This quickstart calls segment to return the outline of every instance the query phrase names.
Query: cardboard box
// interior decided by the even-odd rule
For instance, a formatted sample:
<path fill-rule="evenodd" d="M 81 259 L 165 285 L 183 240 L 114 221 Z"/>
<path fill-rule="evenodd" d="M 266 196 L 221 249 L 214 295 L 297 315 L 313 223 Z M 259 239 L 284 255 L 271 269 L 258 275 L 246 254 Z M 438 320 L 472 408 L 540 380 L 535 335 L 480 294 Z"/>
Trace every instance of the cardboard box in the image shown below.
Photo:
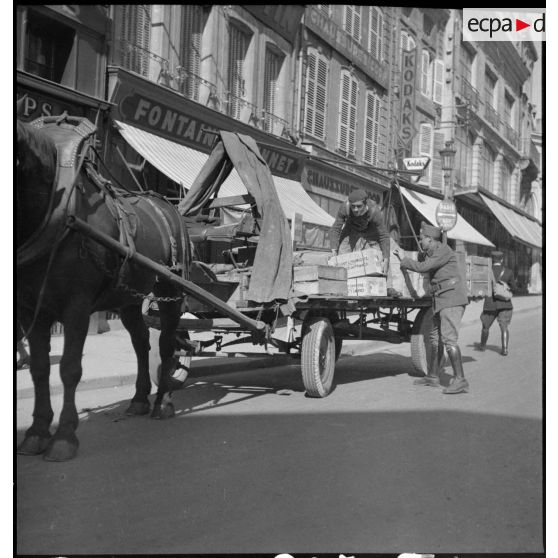
<path fill-rule="evenodd" d="M 490 258 L 470 255 L 466 257 L 466 278 L 468 295 L 472 297 L 492 297 L 492 285 L 490 272 L 492 267 L 492 262 Z"/>
<path fill-rule="evenodd" d="M 390 239 L 390 265 L 388 270 L 387 283 L 387 288 L 392 288 L 401 293 L 404 298 L 421 298 L 429 295 L 430 291 L 430 280 L 428 274 L 423 274 L 407 270 L 401 270 L 399 258 L 393 254 L 394 249 L 400 246 L 392 239 Z M 403 255 L 417 261 L 418 251 L 405 251 Z"/>
<path fill-rule="evenodd" d="M 307 266 L 293 267 L 293 277 L 295 282 L 306 281 L 313 281 L 321 279 L 328 279 L 344 281 L 347 280 L 347 270 L 343 267 L 336 267 L 324 265 L 311 265 Z"/>
<path fill-rule="evenodd" d="M 294 283 L 293 287 L 295 291 L 310 295 L 314 294 L 327 295 L 347 296 L 347 280 L 318 279 L 313 281 L 299 281 Z"/>
<path fill-rule="evenodd" d="M 383 260 L 382 252 L 378 247 L 370 249 L 343 254 L 333 257 L 328 260 L 328 265 L 339 267 L 343 267 L 347 269 L 347 278 L 367 276 L 382 276 Z"/>
<path fill-rule="evenodd" d="M 387 296 L 387 281 L 386 277 L 370 276 L 353 278 L 347 280 L 348 296 Z"/>

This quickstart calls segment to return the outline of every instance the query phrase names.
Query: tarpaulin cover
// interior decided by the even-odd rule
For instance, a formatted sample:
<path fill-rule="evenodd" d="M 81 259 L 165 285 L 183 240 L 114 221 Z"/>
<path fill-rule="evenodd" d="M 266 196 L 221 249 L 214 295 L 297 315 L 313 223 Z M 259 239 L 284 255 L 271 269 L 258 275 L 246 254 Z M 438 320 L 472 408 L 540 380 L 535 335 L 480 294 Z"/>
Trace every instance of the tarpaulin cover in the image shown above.
<path fill-rule="evenodd" d="M 291 292 L 292 282 L 292 253 L 290 231 L 287 220 L 282 209 L 269 168 L 260 153 L 256 143 L 251 137 L 230 132 L 221 132 L 221 141 L 217 143 L 208 160 L 195 180 L 186 196 L 179 204 L 179 212 L 184 215 L 195 215 L 219 189 L 234 166 L 245 185 L 248 192 L 254 198 L 262 220 L 260 233 L 247 298 L 260 304 L 276 300 L 287 300 Z"/>

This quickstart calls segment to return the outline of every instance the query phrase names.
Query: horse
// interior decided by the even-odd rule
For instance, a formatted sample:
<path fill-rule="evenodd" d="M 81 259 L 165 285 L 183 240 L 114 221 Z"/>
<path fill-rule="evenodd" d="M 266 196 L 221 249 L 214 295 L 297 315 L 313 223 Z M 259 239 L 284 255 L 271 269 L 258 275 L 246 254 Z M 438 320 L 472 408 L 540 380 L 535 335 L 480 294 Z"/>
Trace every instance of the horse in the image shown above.
<path fill-rule="evenodd" d="M 67 461 L 77 456 L 79 441 L 76 434 L 79 422 L 75 402 L 75 392 L 82 375 L 82 356 L 91 314 L 97 311 L 118 310 L 123 324 L 129 333 L 137 359 L 137 375 L 134 395 L 126 411 L 127 416 L 145 415 L 150 413 L 149 332 L 142 315 L 142 302 L 149 293 L 153 293 L 158 306 L 161 332 L 159 343 L 161 374 L 151 418 L 169 418 L 175 413 L 170 396 L 172 388 L 170 377 L 174 368 L 175 334 L 183 307 L 181 288 L 158 279 L 154 272 L 109 250 L 82 233 L 68 227 L 68 218 L 75 215 L 102 233 L 125 244 L 130 254 L 135 251 L 187 278 L 191 259 L 191 249 L 188 233 L 175 206 L 155 192 L 130 192 L 114 185 L 99 172 L 100 158 L 95 148 L 94 127 L 89 120 L 63 116 L 58 118 L 44 117 L 30 124 L 17 120 L 16 213 L 17 276 L 16 299 L 17 317 L 27 336 L 30 355 L 30 370 L 34 387 L 33 421 L 17 450 L 20 455 L 42 455 L 46 461 Z M 60 363 L 60 374 L 63 386 L 63 406 L 56 431 L 51 435 L 50 429 L 53 419 L 49 388 L 51 327 L 55 321 L 64 325 L 64 348 Z"/>

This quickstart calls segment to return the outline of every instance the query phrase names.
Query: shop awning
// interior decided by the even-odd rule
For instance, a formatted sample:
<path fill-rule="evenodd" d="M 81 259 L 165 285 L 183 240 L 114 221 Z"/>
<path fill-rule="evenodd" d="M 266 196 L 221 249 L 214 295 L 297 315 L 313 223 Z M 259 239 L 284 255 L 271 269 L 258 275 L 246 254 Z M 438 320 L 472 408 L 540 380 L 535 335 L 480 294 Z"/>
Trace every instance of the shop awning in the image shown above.
<path fill-rule="evenodd" d="M 209 156 L 204 153 L 158 136 L 119 121 L 115 121 L 121 134 L 128 143 L 133 148 L 152 165 L 175 182 L 189 189 Z M 273 176 L 282 208 L 287 218 L 291 219 L 295 212 L 302 213 L 304 222 L 330 227 L 335 219 L 314 202 L 299 182 L 284 178 Z M 221 186 L 218 197 L 234 196 L 248 193 L 235 168 Z"/>
<path fill-rule="evenodd" d="M 441 200 L 434 197 L 401 187 L 401 190 L 406 198 L 431 224 L 436 226 L 436 209 Z M 447 233 L 448 238 L 456 240 L 493 247 L 495 245 L 487 239 L 469 224 L 462 216 L 458 214 L 455 227 Z"/>
<path fill-rule="evenodd" d="M 536 222 L 524 216 L 496 201 L 480 193 L 480 196 L 498 220 L 514 238 L 522 242 L 537 248 L 542 248 L 542 233 L 541 226 Z"/>

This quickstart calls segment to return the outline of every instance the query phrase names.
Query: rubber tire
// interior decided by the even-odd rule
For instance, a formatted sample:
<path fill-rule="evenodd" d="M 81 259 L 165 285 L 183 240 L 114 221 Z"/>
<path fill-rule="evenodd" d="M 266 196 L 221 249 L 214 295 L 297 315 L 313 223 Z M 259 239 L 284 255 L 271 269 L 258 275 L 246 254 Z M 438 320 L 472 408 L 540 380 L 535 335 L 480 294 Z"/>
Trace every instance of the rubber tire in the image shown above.
<path fill-rule="evenodd" d="M 305 330 L 305 334 L 302 340 L 301 361 L 302 378 L 306 390 L 306 394 L 310 397 L 322 398 L 328 396 L 332 388 L 335 368 L 335 340 L 330 320 L 323 317 L 314 317 L 309 320 Z"/>
<path fill-rule="evenodd" d="M 412 330 L 411 337 L 411 360 L 416 374 L 409 373 L 412 376 L 423 376 L 427 374 L 429 366 L 430 356 L 430 346 L 429 337 L 432 326 L 433 311 L 431 307 L 420 309 L 415 319 Z"/>

